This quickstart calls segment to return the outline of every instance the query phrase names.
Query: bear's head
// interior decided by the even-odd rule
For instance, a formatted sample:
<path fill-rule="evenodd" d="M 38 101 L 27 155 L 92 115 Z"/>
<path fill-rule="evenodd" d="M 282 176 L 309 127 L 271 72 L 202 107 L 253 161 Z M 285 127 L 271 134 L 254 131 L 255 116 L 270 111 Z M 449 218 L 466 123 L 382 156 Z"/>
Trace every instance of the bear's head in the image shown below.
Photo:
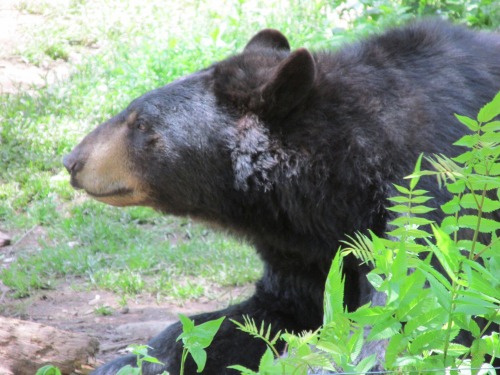
<path fill-rule="evenodd" d="M 105 203 L 118 206 L 139 205 L 151 206 L 165 212 L 183 215 L 187 214 L 207 219 L 218 217 L 226 204 L 234 210 L 234 199 L 246 200 L 245 193 L 268 192 L 273 189 L 273 175 L 288 156 L 279 137 L 281 124 L 285 118 L 305 101 L 313 88 L 316 68 L 312 55 L 304 48 L 291 52 L 287 39 L 276 30 L 266 29 L 254 36 L 249 42 L 242 53 L 148 93 L 136 99 L 122 112 L 96 128 L 69 154 L 64 157 L 63 163 L 71 175 L 71 185 L 83 189 L 92 197 Z"/>

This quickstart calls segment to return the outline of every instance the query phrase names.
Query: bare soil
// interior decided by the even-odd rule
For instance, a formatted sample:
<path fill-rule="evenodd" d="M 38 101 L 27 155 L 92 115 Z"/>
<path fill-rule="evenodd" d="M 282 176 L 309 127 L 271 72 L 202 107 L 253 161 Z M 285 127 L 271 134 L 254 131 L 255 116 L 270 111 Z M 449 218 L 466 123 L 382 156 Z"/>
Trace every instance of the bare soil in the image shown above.
<path fill-rule="evenodd" d="M 43 85 L 68 76 L 71 64 L 71 60 L 67 61 L 59 60 L 56 61 L 44 62 L 40 67 L 29 63 L 19 55 L 19 49 L 29 41 L 29 35 L 24 31 L 36 29 L 40 24 L 44 22 L 44 16 L 37 14 L 30 14 L 20 11 L 16 6 L 17 0 L 0 0 L 0 93 L 13 93 Z"/>
<path fill-rule="evenodd" d="M 98 339 L 100 343 L 100 351 L 95 361 L 95 366 L 116 357 L 131 343 L 143 343 L 177 319 L 178 312 L 188 315 L 225 307 L 232 300 L 240 298 L 251 293 L 251 287 L 231 288 L 211 292 L 219 297 L 215 300 L 202 299 L 180 303 L 175 303 L 162 301 L 158 302 L 154 296 L 143 295 L 128 298 L 125 307 L 119 296 L 109 292 L 89 290 L 88 285 L 84 280 L 71 279 L 60 283 L 52 290 L 43 290 L 23 299 L 12 298 L 9 288 L 0 282 L 0 315 L 15 317 L 53 326 L 60 329 L 83 333 Z M 31 65 L 19 55 L 19 47 L 28 41 L 25 30 L 36 27 L 45 21 L 43 15 L 22 13 L 16 6 L 16 0 L 0 0 L 0 94 L 21 92 L 25 90 L 29 90 L 68 76 L 70 72 L 72 61 L 55 61 L 39 66 Z M 20 249 L 36 251 L 39 247 L 38 242 L 44 235 L 43 228 L 36 227 L 20 237 L 19 233 L 5 233 L 5 229 L 0 228 L 3 233 L 2 238 L 8 239 L 0 247 L 0 270 L 9 266 L 15 258 Z M 103 316 L 96 311 L 105 307 L 112 314 Z"/>

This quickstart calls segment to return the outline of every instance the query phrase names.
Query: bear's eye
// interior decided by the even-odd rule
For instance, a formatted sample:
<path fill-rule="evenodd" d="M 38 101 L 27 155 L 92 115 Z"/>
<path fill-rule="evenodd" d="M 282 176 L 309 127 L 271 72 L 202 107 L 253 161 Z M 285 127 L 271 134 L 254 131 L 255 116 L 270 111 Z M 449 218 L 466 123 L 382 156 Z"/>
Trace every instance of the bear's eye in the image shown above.
<path fill-rule="evenodd" d="M 147 127 L 145 123 L 141 122 L 137 122 L 136 125 L 136 129 L 143 132 L 147 130 Z"/>

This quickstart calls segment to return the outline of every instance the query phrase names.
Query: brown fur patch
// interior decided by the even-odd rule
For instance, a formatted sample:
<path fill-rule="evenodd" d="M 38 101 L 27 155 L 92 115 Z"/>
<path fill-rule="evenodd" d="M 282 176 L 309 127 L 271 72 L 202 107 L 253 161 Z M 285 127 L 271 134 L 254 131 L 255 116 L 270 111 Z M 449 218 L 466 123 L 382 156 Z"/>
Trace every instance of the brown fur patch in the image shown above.
<path fill-rule="evenodd" d="M 148 194 L 143 183 L 133 174 L 127 148 L 127 141 L 128 125 L 134 122 L 137 114 L 133 111 L 123 123 L 106 123 L 100 130 L 98 136 L 94 137 L 85 145 L 87 157 L 83 169 L 77 174 L 76 178 L 80 186 L 91 196 L 95 199 L 114 206 L 144 205 L 148 203 Z"/>

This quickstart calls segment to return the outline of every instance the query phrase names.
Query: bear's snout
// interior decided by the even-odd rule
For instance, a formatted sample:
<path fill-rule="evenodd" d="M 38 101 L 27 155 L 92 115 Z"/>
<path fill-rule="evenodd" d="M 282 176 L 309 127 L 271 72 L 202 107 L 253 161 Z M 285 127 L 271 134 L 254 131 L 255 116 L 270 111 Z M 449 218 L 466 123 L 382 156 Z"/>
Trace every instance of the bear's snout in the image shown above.
<path fill-rule="evenodd" d="M 114 206 L 146 205 L 150 202 L 144 183 L 137 176 L 131 168 L 131 164 L 128 158 L 127 132 L 128 128 L 112 122 L 108 122 L 101 125 L 88 135 L 69 153 L 63 157 L 62 162 L 65 168 L 70 174 L 70 184 L 76 189 L 85 191 L 88 195 L 97 200 Z"/>
<path fill-rule="evenodd" d="M 72 175 L 75 174 L 82 169 L 83 165 L 83 164 L 79 159 L 77 156 L 75 156 L 74 152 L 71 152 L 63 157 L 63 164 L 68 172 Z"/>
<path fill-rule="evenodd" d="M 77 173 L 83 169 L 85 163 L 78 153 L 76 152 L 76 148 L 72 152 L 64 156 L 62 161 L 64 166 L 70 175 L 71 177 L 70 182 L 72 186 L 76 189 L 81 189 L 82 187 L 77 181 L 76 177 Z"/>

